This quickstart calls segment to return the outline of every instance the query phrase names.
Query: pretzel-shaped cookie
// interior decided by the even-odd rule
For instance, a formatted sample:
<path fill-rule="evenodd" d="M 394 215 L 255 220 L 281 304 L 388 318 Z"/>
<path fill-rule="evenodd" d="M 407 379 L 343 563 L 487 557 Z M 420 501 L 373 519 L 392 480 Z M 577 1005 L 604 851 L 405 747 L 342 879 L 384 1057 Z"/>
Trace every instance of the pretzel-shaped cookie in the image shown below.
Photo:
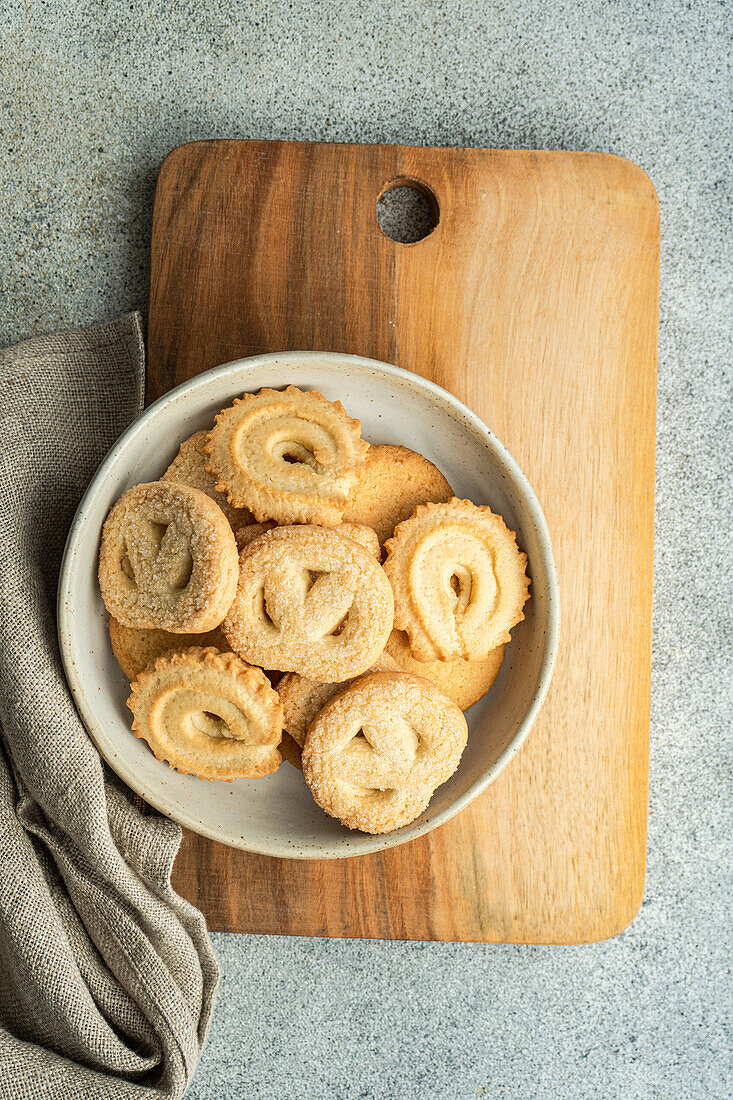
<path fill-rule="evenodd" d="M 277 694 L 261 670 L 249 667 L 233 653 L 221 653 L 214 649 L 193 647 L 183 652 L 165 654 L 133 681 L 128 706 L 133 714 L 133 732 L 148 743 L 155 756 L 184 774 L 189 773 L 204 779 L 231 781 L 238 777 L 258 778 L 276 770 L 281 760 L 278 749 L 282 728 L 282 708 Z"/>
<path fill-rule="evenodd" d="M 285 390 L 263 389 L 256 394 L 246 394 L 217 415 L 205 447 L 209 460 L 206 468 L 216 479 L 216 490 L 225 493 L 230 503 L 237 508 L 248 507 L 258 521 L 273 519 L 282 524 L 301 522 L 332 526 L 339 523 L 358 470 L 363 464 L 369 445 L 360 437 L 361 423 L 349 417 L 340 402 L 330 402 L 320 393 L 289 386 Z"/>
<path fill-rule="evenodd" d="M 380 655 L 390 633 L 393 615 L 393 596 L 387 577 L 373 556 L 361 545 L 326 528 L 307 525 L 280 527 L 267 531 L 241 551 L 238 592 L 222 626 L 230 646 L 248 662 L 265 668 L 296 672 L 320 682 L 339 682 L 367 670 Z"/>
<path fill-rule="evenodd" d="M 114 506 L 104 524 L 99 557 L 99 582 L 104 601 L 110 614 L 125 626 L 147 629 L 160 629 L 182 634 L 207 632 L 219 625 L 235 596 L 238 570 L 237 550 L 233 532 L 220 508 L 201 490 L 169 481 L 139 484 L 126 492 Z"/>
<path fill-rule="evenodd" d="M 383 833 L 402 827 L 417 818 L 427 806 L 436 787 L 445 782 L 456 769 L 467 741 L 467 724 L 459 707 L 430 683 L 405 673 L 378 673 L 365 674 L 326 703 L 310 725 L 302 755 L 303 773 L 316 801 L 330 815 L 342 821 L 347 827 L 371 833 Z"/>
<path fill-rule="evenodd" d="M 516 536 L 490 508 L 455 498 L 445 503 L 431 503 L 416 508 L 411 518 L 398 525 L 393 538 L 384 543 L 387 556 L 384 567 L 390 579 L 395 595 L 395 627 L 408 633 L 413 656 L 419 661 L 451 660 L 460 657 L 470 661 L 486 658 L 492 649 L 510 640 L 509 630 L 524 617 L 522 609 L 528 597 L 529 581 L 525 572 L 527 557 L 517 549 Z"/>

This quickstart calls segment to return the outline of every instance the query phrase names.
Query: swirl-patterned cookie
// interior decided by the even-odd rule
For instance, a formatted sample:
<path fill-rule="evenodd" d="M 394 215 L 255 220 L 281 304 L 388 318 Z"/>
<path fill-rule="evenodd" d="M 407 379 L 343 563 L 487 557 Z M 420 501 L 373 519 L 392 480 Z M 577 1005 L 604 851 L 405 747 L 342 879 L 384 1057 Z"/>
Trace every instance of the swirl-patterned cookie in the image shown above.
<path fill-rule="evenodd" d="M 220 628 L 197 634 L 176 634 L 162 630 L 141 629 L 125 626 L 111 616 L 108 624 L 110 640 L 114 654 L 122 670 L 130 680 L 137 678 L 142 671 L 152 664 L 157 658 L 170 651 L 179 651 L 192 647 L 212 647 L 223 652 L 229 651 L 229 647 Z"/>
<path fill-rule="evenodd" d="M 247 661 L 265 668 L 299 672 L 310 679 L 328 683 L 346 680 L 367 670 L 381 654 L 392 627 L 393 595 L 386 574 L 366 548 L 325 528 L 307 525 L 279 527 L 264 533 L 241 551 L 239 581 L 236 596 L 222 627 L 230 646 Z"/>
<path fill-rule="evenodd" d="M 263 389 L 256 394 L 246 394 L 218 415 L 205 447 L 208 457 L 207 470 L 216 478 L 216 490 L 223 493 L 234 507 L 249 509 L 258 521 L 272 519 L 281 524 L 306 523 L 333 526 L 339 523 L 358 470 L 363 465 L 369 446 L 360 436 L 360 422 L 349 417 L 340 402 L 331 402 L 316 391 L 303 391 L 289 385 L 285 390 Z"/>
<path fill-rule="evenodd" d="M 487 657 L 476 660 L 466 660 L 461 657 L 446 661 L 417 661 L 412 655 L 408 636 L 402 630 L 393 630 L 385 648 L 385 653 L 390 655 L 401 670 L 421 677 L 433 683 L 452 699 L 465 712 L 489 690 L 497 676 L 503 660 L 505 646 L 501 645 L 490 651 Z"/>
<path fill-rule="evenodd" d="M 366 460 L 359 472 L 343 514 L 344 521 L 365 524 L 374 529 L 381 544 L 391 537 L 397 524 L 407 519 L 418 505 L 430 502 L 442 502 L 451 499 L 454 494 L 447 480 L 436 466 L 420 454 L 400 445 L 371 444 Z"/>
<path fill-rule="evenodd" d="M 490 508 L 454 498 L 449 502 L 418 507 L 410 519 L 398 525 L 393 538 L 384 545 L 387 555 L 384 568 L 390 578 L 395 596 L 395 627 L 408 633 L 412 654 L 419 661 L 479 660 L 510 639 L 509 629 L 524 618 L 522 608 L 528 597 L 527 558 L 517 547 L 515 535 Z"/>
<path fill-rule="evenodd" d="M 110 512 L 103 527 L 99 561 L 99 582 L 104 601 L 110 614 L 124 625 L 146 629 L 160 629 L 182 634 L 207 632 L 220 624 L 234 598 L 238 571 L 237 550 L 233 532 L 221 509 L 201 490 L 170 481 L 159 481 L 135 486 L 123 495 Z"/>
<path fill-rule="evenodd" d="M 355 681 L 356 677 L 339 683 L 321 683 L 310 680 L 296 673 L 286 673 L 276 687 L 283 706 L 283 722 L 284 730 L 294 742 L 294 748 L 282 755 L 297 767 L 302 767 L 300 757 L 308 729 L 313 720 L 325 704 L 340 691 Z M 386 652 L 381 654 L 372 666 L 370 671 L 399 671 L 399 664 Z"/>
<path fill-rule="evenodd" d="M 163 480 L 170 480 L 196 488 L 203 492 L 218 504 L 234 529 L 252 522 L 253 517 L 249 510 L 235 508 L 230 505 L 225 495 L 216 490 L 216 479 L 205 469 L 208 458 L 204 449 L 208 432 L 201 429 L 181 444 L 178 454 L 162 476 Z"/>
<path fill-rule="evenodd" d="M 237 778 L 258 778 L 276 770 L 281 760 L 278 749 L 282 728 L 282 709 L 278 696 L 261 670 L 249 667 L 233 653 L 221 653 L 211 648 L 191 648 L 186 651 L 162 656 L 132 683 L 128 705 L 133 714 L 133 732 L 148 743 L 155 756 L 180 772 L 193 774 L 202 779 L 232 781 Z"/>
<path fill-rule="evenodd" d="M 388 832 L 405 826 L 417 818 L 427 806 L 435 789 L 455 772 L 468 739 L 466 720 L 456 704 L 430 683 L 406 673 L 377 673 L 367 674 L 329 700 L 310 724 L 302 756 L 303 773 L 318 805 L 349 828 L 375 834 Z"/>

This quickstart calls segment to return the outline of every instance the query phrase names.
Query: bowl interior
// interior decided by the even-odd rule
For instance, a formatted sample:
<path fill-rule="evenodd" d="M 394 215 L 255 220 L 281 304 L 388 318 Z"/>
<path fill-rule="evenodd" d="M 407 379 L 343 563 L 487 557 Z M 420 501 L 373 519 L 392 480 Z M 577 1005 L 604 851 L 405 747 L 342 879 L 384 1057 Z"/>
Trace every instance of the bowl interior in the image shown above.
<path fill-rule="evenodd" d="M 80 713 L 99 749 L 115 771 L 151 804 L 195 831 L 229 844 L 270 855 L 304 858 L 329 858 L 363 854 L 404 842 L 443 822 L 479 793 L 517 751 L 533 720 L 551 676 L 557 633 L 557 595 L 553 558 L 544 518 L 532 491 L 518 467 L 485 425 L 448 393 L 409 373 L 354 356 L 290 353 L 240 361 L 202 374 L 154 404 L 128 429 L 105 459 L 80 506 L 69 536 L 59 587 L 59 635 L 66 670 Z M 212 783 L 181 775 L 155 759 L 145 743 L 133 736 L 125 702 L 130 689 L 112 654 L 107 632 L 107 616 L 95 577 L 101 525 L 112 504 L 132 485 L 159 477 L 189 434 L 211 425 L 215 413 L 242 392 L 291 384 L 341 400 L 349 413 L 361 419 L 363 435 L 372 442 L 400 443 L 424 454 L 442 470 L 458 496 L 491 506 L 517 534 L 519 546 L 528 554 L 532 597 L 525 608 L 526 619 L 514 629 L 499 676 L 489 693 L 468 712 L 469 741 L 456 774 L 435 793 L 428 808 L 416 822 L 398 832 L 377 837 L 351 832 L 317 808 L 299 771 L 286 763 L 265 780 Z"/>

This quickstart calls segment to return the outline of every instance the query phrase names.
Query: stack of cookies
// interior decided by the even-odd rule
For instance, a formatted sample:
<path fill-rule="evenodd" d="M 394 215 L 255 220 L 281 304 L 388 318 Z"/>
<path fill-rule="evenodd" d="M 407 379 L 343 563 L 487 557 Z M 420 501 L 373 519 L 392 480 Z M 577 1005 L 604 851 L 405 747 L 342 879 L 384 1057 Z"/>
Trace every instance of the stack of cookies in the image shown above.
<path fill-rule="evenodd" d="M 457 499 L 440 471 L 424 457 L 402 446 L 369 444 L 339 402 L 292 387 L 244 395 L 218 414 L 212 428 L 189 437 L 159 481 L 135 486 L 116 503 L 103 526 L 98 579 L 110 617 L 109 630 L 114 654 L 131 683 L 132 727 L 158 758 L 180 771 L 210 780 L 263 777 L 275 771 L 284 759 L 301 769 L 318 805 L 351 828 L 382 834 L 410 823 L 426 808 L 435 789 L 456 770 L 469 735 L 463 712 L 489 690 L 499 670 L 510 629 L 521 620 L 530 582 L 514 534 L 490 508 Z"/>

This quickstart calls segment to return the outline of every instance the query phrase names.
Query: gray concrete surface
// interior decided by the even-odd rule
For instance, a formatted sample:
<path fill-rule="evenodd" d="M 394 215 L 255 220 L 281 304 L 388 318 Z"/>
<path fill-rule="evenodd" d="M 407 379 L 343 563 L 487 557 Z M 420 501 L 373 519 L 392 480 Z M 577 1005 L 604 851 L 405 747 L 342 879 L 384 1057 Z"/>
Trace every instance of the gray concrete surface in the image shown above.
<path fill-rule="evenodd" d="M 577 949 L 340 942 L 216 935 L 224 977 L 210 1042 L 190 1094 L 191 1099 L 261 1097 L 711 1098 L 731 1096 L 730 833 L 732 413 L 733 6 L 729 0 L 582 0 L 564 5 L 555 0 L 397 0 L 392 4 L 274 0 L 257 6 L 206 0 L 89 4 L 69 0 L 1 0 L 0 5 L 0 345 L 39 332 L 110 317 L 146 303 L 149 223 L 156 170 L 168 149 L 188 139 L 221 136 L 355 140 L 603 150 L 623 154 L 646 168 L 660 192 L 663 232 L 658 435 L 657 522 L 649 866 L 646 899 L 634 925 L 613 942 Z"/>

